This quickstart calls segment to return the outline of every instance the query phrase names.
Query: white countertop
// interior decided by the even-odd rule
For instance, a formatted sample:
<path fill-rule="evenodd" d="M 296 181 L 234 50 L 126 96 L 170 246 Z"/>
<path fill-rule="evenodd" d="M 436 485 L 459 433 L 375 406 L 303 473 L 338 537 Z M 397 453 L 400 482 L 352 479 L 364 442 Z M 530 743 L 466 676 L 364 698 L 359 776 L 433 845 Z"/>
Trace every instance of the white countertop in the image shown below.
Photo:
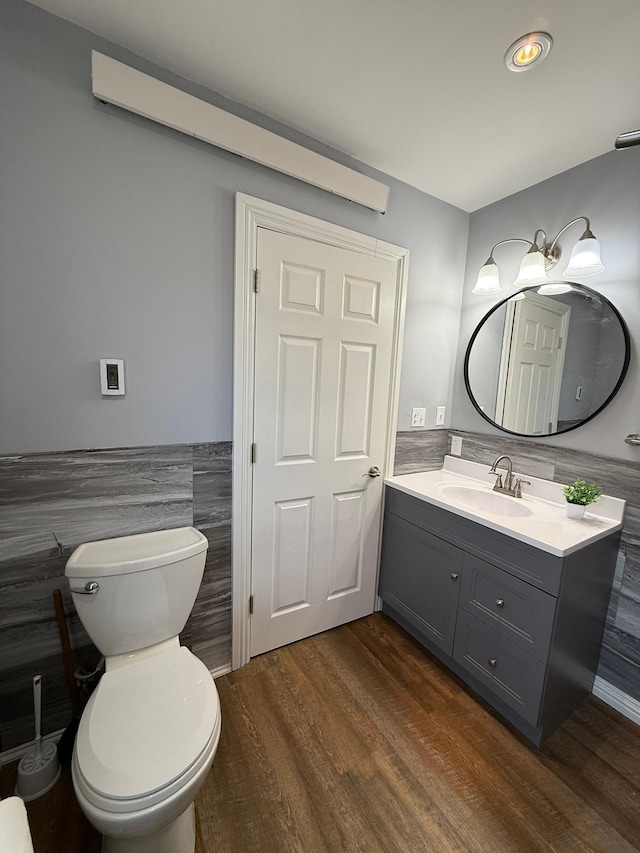
<path fill-rule="evenodd" d="M 605 495 L 588 507 L 583 519 L 571 519 L 566 516 L 566 502 L 562 492 L 563 484 L 532 477 L 524 473 L 514 472 L 514 481 L 518 477 L 532 482 L 522 486 L 523 498 L 502 496 L 507 503 L 513 501 L 517 506 L 505 505 L 505 511 L 531 512 L 522 516 L 514 516 L 469 505 L 465 500 L 456 500 L 456 486 L 472 491 L 457 494 L 477 494 L 480 499 L 492 500 L 494 477 L 489 475 L 490 465 L 471 462 L 446 455 L 443 468 L 438 470 L 385 478 L 385 484 L 429 503 L 558 556 L 565 556 L 622 528 L 626 501 Z M 504 473 L 504 462 L 498 468 Z M 589 481 L 588 471 L 583 478 Z"/>

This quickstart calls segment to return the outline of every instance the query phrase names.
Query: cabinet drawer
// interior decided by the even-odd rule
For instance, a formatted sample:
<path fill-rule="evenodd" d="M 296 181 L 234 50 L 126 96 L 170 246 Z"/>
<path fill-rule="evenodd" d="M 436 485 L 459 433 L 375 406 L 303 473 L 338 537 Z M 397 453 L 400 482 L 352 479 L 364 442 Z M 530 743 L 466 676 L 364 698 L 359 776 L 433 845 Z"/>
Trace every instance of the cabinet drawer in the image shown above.
<path fill-rule="evenodd" d="M 461 550 L 417 527 L 390 514 L 385 513 L 379 587 L 379 595 L 388 604 L 396 610 L 436 646 L 451 657 L 458 605 L 463 555 Z"/>
<path fill-rule="evenodd" d="M 464 558 L 464 568 L 459 604 L 467 611 L 543 663 L 547 661 L 553 629 L 557 599 L 541 590 L 474 556 L 466 554 Z"/>
<path fill-rule="evenodd" d="M 462 609 L 458 613 L 453 656 L 456 662 L 492 691 L 498 698 L 515 710 L 530 724 L 537 725 L 545 677 L 545 668 L 543 664 Z"/>

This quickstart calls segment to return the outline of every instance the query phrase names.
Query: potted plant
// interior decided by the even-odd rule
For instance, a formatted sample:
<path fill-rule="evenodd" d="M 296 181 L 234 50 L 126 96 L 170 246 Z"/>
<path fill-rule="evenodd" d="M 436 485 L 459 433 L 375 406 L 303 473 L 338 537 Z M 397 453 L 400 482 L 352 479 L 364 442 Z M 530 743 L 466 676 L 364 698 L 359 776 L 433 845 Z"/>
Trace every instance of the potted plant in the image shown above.
<path fill-rule="evenodd" d="M 592 483 L 588 484 L 582 479 L 577 479 L 575 482 L 563 488 L 563 493 L 567 502 L 567 516 L 571 518 L 583 518 L 586 506 L 598 500 L 602 493 L 602 488 Z"/>

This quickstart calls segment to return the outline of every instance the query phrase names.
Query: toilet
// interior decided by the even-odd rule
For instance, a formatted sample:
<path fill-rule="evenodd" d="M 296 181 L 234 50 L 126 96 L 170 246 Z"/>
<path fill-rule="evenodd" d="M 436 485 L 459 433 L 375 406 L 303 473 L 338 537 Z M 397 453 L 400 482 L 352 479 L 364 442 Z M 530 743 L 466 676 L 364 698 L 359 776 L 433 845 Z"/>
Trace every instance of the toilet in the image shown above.
<path fill-rule="evenodd" d="M 192 853 L 195 847 L 194 800 L 211 767 L 218 744 L 221 725 L 220 703 L 214 681 L 206 666 L 185 647 L 179 645 L 179 636 L 193 607 L 203 574 L 208 540 L 195 528 L 187 527 L 86 543 L 78 547 L 68 560 L 65 572 L 77 612 L 84 628 L 105 658 L 105 672 L 82 713 L 72 759 L 72 776 L 76 796 L 86 817 L 103 835 L 102 853 Z"/>

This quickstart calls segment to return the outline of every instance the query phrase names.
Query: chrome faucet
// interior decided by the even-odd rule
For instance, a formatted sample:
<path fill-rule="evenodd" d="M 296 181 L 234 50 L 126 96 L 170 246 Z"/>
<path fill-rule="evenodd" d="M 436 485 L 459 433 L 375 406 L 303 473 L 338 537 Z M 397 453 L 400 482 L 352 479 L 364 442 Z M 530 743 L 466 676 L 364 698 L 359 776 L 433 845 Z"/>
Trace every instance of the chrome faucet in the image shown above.
<path fill-rule="evenodd" d="M 493 490 L 504 494 L 518 498 L 522 498 L 522 492 L 521 487 L 522 483 L 530 485 L 530 481 L 522 480 L 517 477 L 514 484 L 513 479 L 513 469 L 512 460 L 506 455 L 501 455 L 494 460 L 489 473 L 496 476 L 496 481 Z M 504 460 L 506 463 L 506 469 L 504 482 L 503 484 L 502 475 L 497 469 L 497 464 Z"/>

